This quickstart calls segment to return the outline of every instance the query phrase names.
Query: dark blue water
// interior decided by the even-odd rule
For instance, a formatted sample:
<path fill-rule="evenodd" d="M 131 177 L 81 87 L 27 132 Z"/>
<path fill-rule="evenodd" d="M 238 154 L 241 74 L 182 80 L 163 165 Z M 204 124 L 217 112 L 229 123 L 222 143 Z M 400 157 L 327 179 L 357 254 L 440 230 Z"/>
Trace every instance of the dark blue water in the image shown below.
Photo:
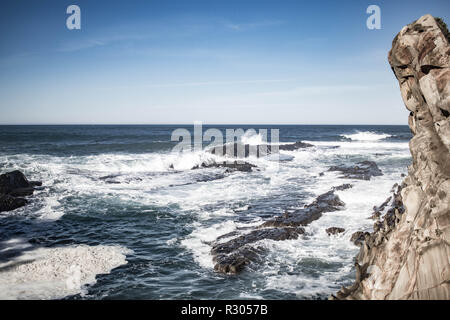
<path fill-rule="evenodd" d="M 260 170 L 256 172 L 224 174 L 222 169 L 189 170 L 195 165 L 215 157 L 205 152 L 180 155 L 170 152 L 177 143 L 169 140 L 174 129 L 183 127 L 193 132 L 192 126 L 0 126 L 0 173 L 20 169 L 32 180 L 43 180 L 44 189 L 36 192 L 27 207 L 0 215 L 0 242 L 6 243 L 12 239 L 19 239 L 31 245 L 26 250 L 32 251 L 39 247 L 62 248 L 80 245 L 97 246 L 119 246 L 130 250 L 125 254 L 127 263 L 95 277 L 96 283 L 85 285 L 81 294 L 67 295 L 66 299 L 214 299 L 259 298 L 270 299 L 325 298 L 353 278 L 352 260 L 358 249 L 349 242 L 351 233 L 371 225 L 367 218 L 372 207 L 384 201 L 392 184 L 399 181 L 410 161 L 407 143 L 412 136 L 406 126 L 203 126 L 204 130 L 215 127 L 223 131 L 231 128 L 280 129 L 280 142 L 308 141 L 316 146 L 309 149 L 287 152 L 294 159 L 276 166 L 273 162 L 262 159 L 250 159 Z M 319 194 L 347 181 L 332 174 L 319 175 L 331 165 L 361 161 L 371 160 L 376 162 L 385 174 L 370 181 L 351 181 L 356 187 L 339 194 L 347 206 L 343 212 L 326 214 L 308 228 L 305 236 L 297 240 L 264 243 L 267 251 L 261 263 L 252 265 L 242 274 L 232 276 L 215 273 L 209 253 L 211 243 L 220 235 L 260 223 L 287 210 L 303 206 Z M 344 234 L 331 238 L 325 234 L 324 227 L 338 225 L 347 228 Z M 36 289 L 30 279 L 30 292 Z M 13 283 L 7 287 L 15 292 Z M 54 298 L 65 296 L 55 293 Z"/>

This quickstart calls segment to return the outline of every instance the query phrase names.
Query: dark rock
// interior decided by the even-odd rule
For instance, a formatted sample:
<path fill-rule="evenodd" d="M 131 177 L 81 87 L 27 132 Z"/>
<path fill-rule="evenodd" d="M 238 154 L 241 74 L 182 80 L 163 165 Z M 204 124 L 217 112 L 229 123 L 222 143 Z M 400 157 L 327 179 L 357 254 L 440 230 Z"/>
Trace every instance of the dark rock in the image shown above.
<path fill-rule="evenodd" d="M 317 197 L 313 203 L 306 205 L 304 209 L 298 210 L 292 213 L 285 213 L 284 215 L 277 217 L 262 224 L 262 227 L 292 227 L 305 226 L 321 217 L 323 212 L 331 212 L 341 210 L 345 205 L 338 196 L 334 194 L 334 191 L 330 191 Z"/>
<path fill-rule="evenodd" d="M 305 226 L 311 222 L 320 218 L 323 212 L 327 212 L 339 210 L 345 205 L 332 190 L 317 197 L 315 201 L 301 209 L 291 213 L 286 213 L 264 223 L 252 231 L 244 235 L 236 237 L 224 243 L 214 245 L 211 251 L 215 264 L 215 270 L 219 272 L 230 273 L 236 273 L 242 271 L 246 265 L 257 260 L 259 255 L 264 251 L 261 247 L 251 246 L 257 242 L 264 239 L 279 241 L 294 239 L 305 232 L 302 226 Z M 231 237 L 237 233 L 233 232 L 220 237 L 220 239 Z"/>
<path fill-rule="evenodd" d="M 0 175 L 0 194 L 8 194 L 15 189 L 26 188 L 30 187 L 30 183 L 29 182 L 22 172 L 21 172 L 17 170 L 11 172 Z"/>
<path fill-rule="evenodd" d="M 27 200 L 20 197 L 29 196 L 33 194 L 35 186 L 42 186 L 42 183 L 38 181 L 29 181 L 22 172 L 17 170 L 0 175 L 0 212 L 14 210 L 18 208 L 27 204 Z"/>
<path fill-rule="evenodd" d="M 389 203 L 392 199 L 392 196 L 390 196 L 379 206 L 374 206 L 373 210 L 375 211 L 372 214 L 371 218 L 375 220 L 380 218 L 381 215 L 384 210 Z M 395 188 L 395 185 L 394 186 Z"/>
<path fill-rule="evenodd" d="M 336 227 L 329 227 L 331 228 L 327 228 L 326 231 L 328 235 L 333 235 L 344 232 L 345 230 L 344 228 Z"/>
<path fill-rule="evenodd" d="M 253 247 L 249 246 L 249 245 L 264 239 L 279 241 L 291 239 L 297 239 L 299 235 L 304 233 L 304 228 L 269 228 L 265 229 L 254 230 L 249 233 L 230 240 L 224 243 L 214 245 L 211 251 L 215 265 L 214 269 L 219 272 L 226 273 L 237 273 L 243 270 L 244 267 L 252 261 L 256 260 L 257 256 L 263 252 L 263 248 Z"/>
<path fill-rule="evenodd" d="M 257 145 L 251 145 L 239 143 L 234 143 L 230 150 L 227 150 L 227 145 L 213 147 L 209 152 L 213 154 L 217 154 L 236 158 L 246 158 L 251 155 L 253 156 L 260 157 L 268 155 L 272 153 L 276 153 L 281 150 L 289 151 L 293 151 L 298 149 L 312 147 L 313 145 L 299 141 L 295 142 L 296 143 L 273 146 L 269 144 Z"/>
<path fill-rule="evenodd" d="M 34 188 L 30 187 L 25 187 L 27 188 L 19 188 L 12 190 L 9 194 L 10 196 L 17 197 L 31 196 L 34 192 Z"/>
<path fill-rule="evenodd" d="M 379 176 L 383 175 L 382 171 L 378 167 L 376 163 L 372 161 L 363 161 L 359 162 L 352 166 L 345 165 L 335 166 L 330 167 L 328 171 L 337 171 L 343 174 L 341 178 L 357 179 L 364 180 L 369 180 L 373 176 Z"/>
<path fill-rule="evenodd" d="M 292 151 L 305 148 L 313 147 L 313 145 L 308 143 L 305 143 L 301 141 L 298 141 L 292 144 L 287 144 L 279 145 L 279 150 L 288 151 Z"/>
<path fill-rule="evenodd" d="M 353 187 L 353 185 L 351 184 L 343 184 L 339 186 L 337 186 L 332 188 L 332 190 L 337 191 L 341 191 L 349 189 Z"/>
<path fill-rule="evenodd" d="M 378 220 L 380 217 L 382 213 L 380 211 L 377 211 L 373 212 L 370 218 L 374 220 Z"/>
<path fill-rule="evenodd" d="M 368 232 L 356 231 L 358 232 L 353 233 L 350 240 L 352 242 L 356 245 L 358 246 L 362 246 L 363 242 L 365 241 L 366 237 L 370 236 L 370 233 Z"/>
<path fill-rule="evenodd" d="M 27 204 L 27 200 L 22 198 L 19 198 L 3 194 L 5 195 L 0 195 L 0 212 L 14 210 L 23 206 Z"/>
<path fill-rule="evenodd" d="M 245 172 L 251 172 L 253 168 L 257 168 L 258 167 L 254 165 L 246 162 L 234 161 L 233 163 L 225 162 L 215 163 L 217 162 L 206 164 L 208 163 L 202 163 L 201 165 L 197 165 L 192 168 L 193 170 L 203 168 L 227 168 L 226 172 L 238 171 Z"/>
<path fill-rule="evenodd" d="M 29 181 L 30 186 L 35 187 L 40 187 L 42 186 L 42 182 L 40 181 Z"/>
<path fill-rule="evenodd" d="M 211 254 L 215 256 L 222 254 L 228 254 L 246 245 L 265 239 L 276 240 L 276 241 L 292 239 L 297 239 L 299 234 L 304 234 L 304 228 L 268 228 L 266 229 L 260 229 L 254 230 L 249 233 L 230 240 L 227 242 L 215 245 L 211 250 Z"/>

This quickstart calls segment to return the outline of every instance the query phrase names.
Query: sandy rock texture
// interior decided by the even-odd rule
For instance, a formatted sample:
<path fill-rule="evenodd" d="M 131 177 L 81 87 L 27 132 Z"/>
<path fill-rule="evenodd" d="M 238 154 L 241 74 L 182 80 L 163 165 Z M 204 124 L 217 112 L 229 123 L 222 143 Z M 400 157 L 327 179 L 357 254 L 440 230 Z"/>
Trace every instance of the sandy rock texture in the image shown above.
<path fill-rule="evenodd" d="M 343 288 L 332 298 L 345 299 L 450 299 L 450 57 L 449 32 L 443 21 L 430 15 L 425 15 L 416 21 L 404 27 L 394 39 L 389 54 L 389 62 L 395 75 L 399 82 L 401 94 L 406 107 L 410 112 L 409 125 L 414 136 L 409 143 L 413 161 L 397 195 L 397 205 L 393 209 L 393 214 L 381 221 L 372 233 L 366 235 L 357 258 L 356 269 L 356 282 L 349 288 Z"/>

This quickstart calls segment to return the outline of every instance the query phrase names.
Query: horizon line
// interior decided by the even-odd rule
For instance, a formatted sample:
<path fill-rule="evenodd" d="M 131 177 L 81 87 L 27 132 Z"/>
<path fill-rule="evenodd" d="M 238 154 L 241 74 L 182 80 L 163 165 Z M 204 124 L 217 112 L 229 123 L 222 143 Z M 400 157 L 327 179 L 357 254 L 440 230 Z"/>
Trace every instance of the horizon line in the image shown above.
<path fill-rule="evenodd" d="M 155 126 L 159 125 L 168 126 L 173 126 L 177 125 L 184 126 L 193 126 L 194 122 L 190 123 L 22 123 L 12 124 L 0 123 L 0 126 Z M 408 126 L 408 124 L 376 124 L 344 123 L 340 124 L 320 123 L 313 124 L 297 123 L 201 123 L 208 126 L 214 125 L 219 126 L 226 126 L 228 125 L 233 126 L 242 125 L 244 126 L 255 125 L 259 126 L 264 125 L 268 125 L 272 126 L 276 125 L 283 126 Z"/>

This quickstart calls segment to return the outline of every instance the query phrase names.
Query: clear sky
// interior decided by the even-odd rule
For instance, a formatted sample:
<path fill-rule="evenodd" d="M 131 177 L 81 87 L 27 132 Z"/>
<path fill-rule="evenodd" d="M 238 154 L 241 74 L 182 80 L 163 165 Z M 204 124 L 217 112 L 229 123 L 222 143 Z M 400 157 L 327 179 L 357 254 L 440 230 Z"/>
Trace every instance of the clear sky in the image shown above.
<path fill-rule="evenodd" d="M 387 62 L 387 54 L 396 33 L 406 24 L 428 13 L 450 21 L 450 0 L 368 1 L 259 1 L 210 0 L 206 1 L 138 0 L 133 1 L 65 0 L 2 0 L 0 6 L 0 124 L 7 124 L 116 124 L 191 123 L 195 120 L 215 124 L 407 124 L 407 113 L 402 103 L 397 82 Z M 75 3 L 81 7 L 81 30 L 68 30 L 66 26 L 66 7 Z M 381 7 L 381 30 L 369 30 L 366 26 L 366 9 L 371 3 Z"/>

